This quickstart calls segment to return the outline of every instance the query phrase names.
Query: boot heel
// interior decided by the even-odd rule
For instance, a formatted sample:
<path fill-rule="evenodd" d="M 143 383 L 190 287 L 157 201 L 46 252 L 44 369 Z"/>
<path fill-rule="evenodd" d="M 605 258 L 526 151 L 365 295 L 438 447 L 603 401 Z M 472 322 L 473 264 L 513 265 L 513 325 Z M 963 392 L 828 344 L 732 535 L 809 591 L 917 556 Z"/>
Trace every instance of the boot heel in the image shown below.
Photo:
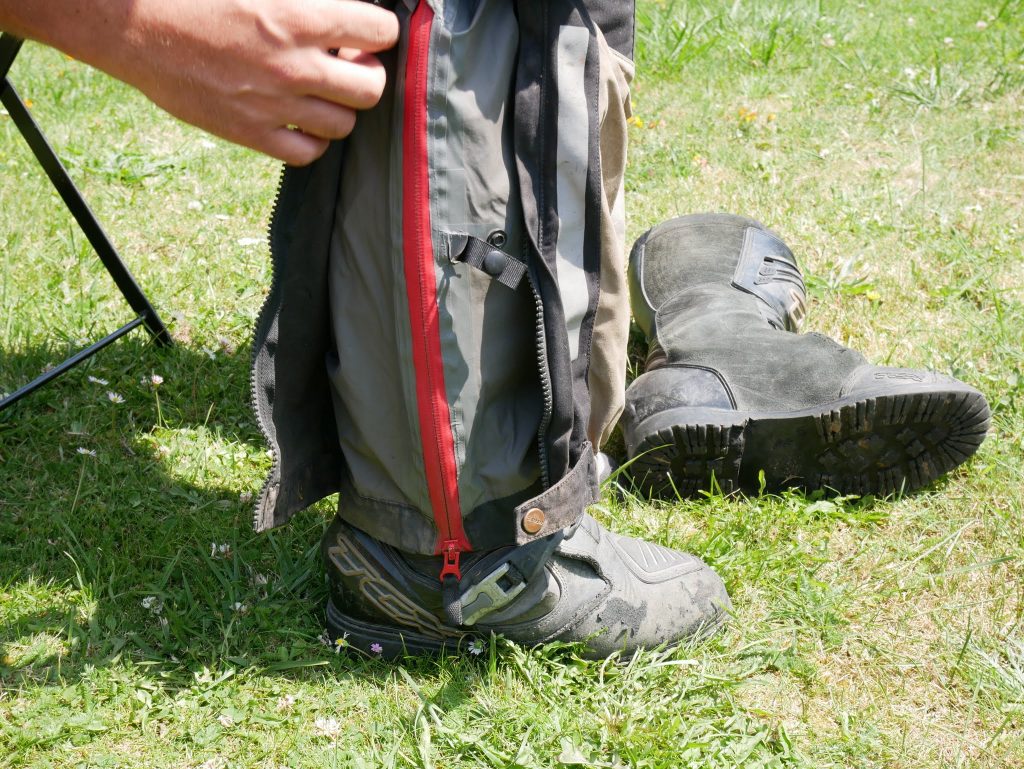
<path fill-rule="evenodd" d="M 745 420 L 737 419 L 735 414 L 711 409 L 680 408 L 659 413 L 636 426 L 627 437 L 628 454 L 634 457 L 629 472 L 634 481 L 650 495 L 692 497 L 703 491 L 720 491 L 724 494 L 731 494 L 739 490 L 739 478 L 745 438 Z"/>

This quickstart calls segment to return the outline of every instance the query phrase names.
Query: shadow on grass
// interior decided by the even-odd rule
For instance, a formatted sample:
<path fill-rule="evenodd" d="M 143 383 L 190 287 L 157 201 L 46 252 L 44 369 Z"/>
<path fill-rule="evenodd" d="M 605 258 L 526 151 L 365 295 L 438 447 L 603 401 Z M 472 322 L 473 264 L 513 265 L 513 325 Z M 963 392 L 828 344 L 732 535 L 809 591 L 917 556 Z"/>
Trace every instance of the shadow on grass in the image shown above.
<path fill-rule="evenodd" d="M 333 499 L 299 515 L 286 527 L 259 536 L 251 530 L 251 496 L 256 494 L 270 461 L 249 406 L 249 350 L 156 349 L 139 333 L 100 353 L 96 358 L 0 414 L 0 685 L 28 686 L 75 680 L 84 670 L 126 660 L 149 666 L 151 674 L 190 685 L 203 670 L 242 669 L 288 676 L 319 675 L 325 667 L 338 676 L 371 674 L 377 666 L 369 649 L 338 654 L 321 640 L 325 587 L 317 548 Z M 0 351 L 0 387 L 12 389 L 64 354 L 64 350 L 33 349 L 13 357 Z M 154 387 L 153 373 L 164 380 Z"/>

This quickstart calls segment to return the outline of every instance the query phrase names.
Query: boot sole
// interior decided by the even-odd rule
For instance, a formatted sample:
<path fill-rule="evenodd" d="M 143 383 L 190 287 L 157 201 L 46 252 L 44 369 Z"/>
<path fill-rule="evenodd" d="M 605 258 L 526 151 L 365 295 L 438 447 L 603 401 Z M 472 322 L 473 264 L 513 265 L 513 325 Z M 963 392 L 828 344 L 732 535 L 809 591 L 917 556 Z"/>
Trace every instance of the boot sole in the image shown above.
<path fill-rule="evenodd" d="M 329 600 L 326 609 L 326 629 L 333 644 L 342 638 L 345 642 L 343 648 L 353 648 L 373 657 L 391 660 L 412 656 L 437 656 L 443 653 L 456 654 L 466 650 L 466 643 L 480 636 L 468 633 L 457 639 L 444 639 L 428 636 L 417 632 L 369 622 L 346 615 L 335 607 L 334 602 Z M 373 652 L 374 645 L 380 646 L 381 652 Z"/>
<path fill-rule="evenodd" d="M 368 622 L 345 615 L 334 606 L 333 601 L 328 600 L 326 612 L 326 629 L 332 644 L 341 639 L 346 643 L 340 648 L 354 648 L 372 657 L 392 661 L 409 657 L 424 656 L 457 655 L 466 651 L 468 642 L 484 638 L 467 632 L 460 640 L 442 640 L 414 632 Z M 661 647 L 667 649 L 686 644 L 700 644 L 710 639 L 722 630 L 728 620 L 728 612 L 723 610 L 691 637 L 667 644 Z M 583 652 L 584 659 L 604 659 L 603 655 Z M 373 652 L 373 645 L 380 645 L 381 652 Z"/>
<path fill-rule="evenodd" d="M 707 491 L 758 493 L 762 488 L 760 473 L 764 473 L 763 489 L 770 492 L 792 487 L 812 491 L 821 489 L 840 494 L 883 495 L 912 491 L 929 484 L 973 455 L 986 436 L 990 411 L 980 392 L 965 385 L 853 396 L 804 411 L 777 413 L 680 408 L 654 414 L 633 430 L 631 476 L 642 489 L 653 496 L 694 496 Z"/>

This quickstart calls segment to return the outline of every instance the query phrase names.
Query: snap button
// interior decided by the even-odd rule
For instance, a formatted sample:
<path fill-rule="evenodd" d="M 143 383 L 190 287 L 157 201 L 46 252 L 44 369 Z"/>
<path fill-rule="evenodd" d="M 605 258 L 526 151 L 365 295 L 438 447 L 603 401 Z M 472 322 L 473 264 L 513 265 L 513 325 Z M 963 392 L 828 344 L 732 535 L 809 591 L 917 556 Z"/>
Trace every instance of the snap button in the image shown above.
<path fill-rule="evenodd" d="M 504 231 L 500 229 L 493 231 L 487 236 L 486 240 L 490 245 L 500 249 L 504 247 L 508 240 L 507 233 Z"/>
<path fill-rule="evenodd" d="M 482 268 L 486 273 L 492 277 L 500 277 L 508 264 L 508 256 L 500 251 L 494 250 L 487 253 L 484 257 L 482 263 Z"/>
<path fill-rule="evenodd" d="M 525 515 L 522 520 L 521 526 L 525 532 L 532 535 L 538 533 L 543 527 L 546 521 L 546 517 L 543 511 L 538 508 L 531 508 Z"/>

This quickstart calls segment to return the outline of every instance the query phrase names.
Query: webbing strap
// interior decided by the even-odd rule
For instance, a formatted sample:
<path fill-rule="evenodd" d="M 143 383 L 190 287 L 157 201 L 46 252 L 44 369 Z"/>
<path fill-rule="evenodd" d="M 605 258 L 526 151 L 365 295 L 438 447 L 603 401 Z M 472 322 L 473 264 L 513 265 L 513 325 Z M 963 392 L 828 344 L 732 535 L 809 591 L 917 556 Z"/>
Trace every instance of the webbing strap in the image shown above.
<path fill-rule="evenodd" d="M 526 264 L 518 258 L 481 239 L 463 233 L 451 233 L 449 237 L 449 256 L 451 261 L 464 263 L 484 272 L 506 287 L 515 290 L 526 274 Z"/>

